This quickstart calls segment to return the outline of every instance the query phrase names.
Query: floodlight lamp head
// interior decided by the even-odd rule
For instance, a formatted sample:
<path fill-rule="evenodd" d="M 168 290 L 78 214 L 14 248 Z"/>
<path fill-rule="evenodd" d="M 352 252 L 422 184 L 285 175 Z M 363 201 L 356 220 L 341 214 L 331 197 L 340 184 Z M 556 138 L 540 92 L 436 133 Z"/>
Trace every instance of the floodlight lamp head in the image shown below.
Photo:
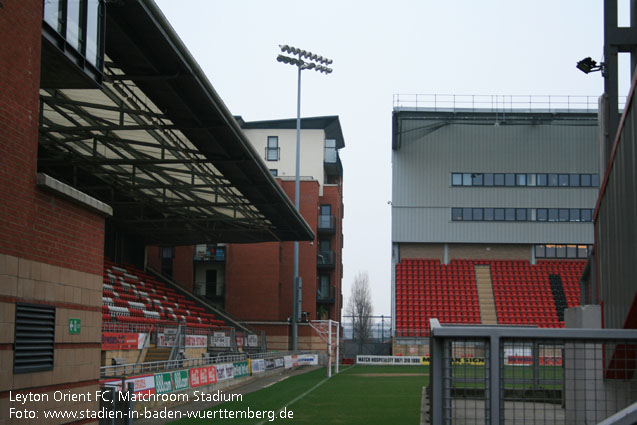
<path fill-rule="evenodd" d="M 590 57 L 586 57 L 578 62 L 577 63 L 576 67 L 586 74 L 592 72 L 599 71 L 603 69 L 604 64 L 602 63 L 598 66 L 597 62 Z"/>

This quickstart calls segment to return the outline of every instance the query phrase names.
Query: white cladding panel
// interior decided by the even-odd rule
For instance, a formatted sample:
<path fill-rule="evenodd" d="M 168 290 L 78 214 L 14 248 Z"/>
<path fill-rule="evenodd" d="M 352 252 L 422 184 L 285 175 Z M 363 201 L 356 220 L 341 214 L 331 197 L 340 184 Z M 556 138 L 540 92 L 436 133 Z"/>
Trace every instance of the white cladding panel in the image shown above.
<path fill-rule="evenodd" d="M 269 169 L 277 169 L 279 177 L 295 177 L 296 151 L 296 129 L 245 129 L 245 133 Z M 305 130 L 301 129 L 301 150 L 300 173 L 300 177 L 310 177 L 314 180 L 317 180 L 322 188 L 324 181 L 324 154 L 325 132 L 322 130 Z M 278 136 L 279 149 L 280 155 L 278 161 L 265 161 L 265 155 L 268 136 Z"/>
<path fill-rule="evenodd" d="M 448 124 L 432 131 L 436 126 L 435 120 L 402 120 L 400 148 L 393 151 L 392 237 L 394 242 L 541 243 L 593 243 L 592 223 L 500 222 L 452 222 L 451 207 L 594 208 L 599 188 L 499 187 L 452 187 L 451 172 L 501 173 L 598 173 L 597 125 L 590 125 L 590 119 L 581 124 L 556 120 L 549 124 L 481 125 L 468 122 Z"/>

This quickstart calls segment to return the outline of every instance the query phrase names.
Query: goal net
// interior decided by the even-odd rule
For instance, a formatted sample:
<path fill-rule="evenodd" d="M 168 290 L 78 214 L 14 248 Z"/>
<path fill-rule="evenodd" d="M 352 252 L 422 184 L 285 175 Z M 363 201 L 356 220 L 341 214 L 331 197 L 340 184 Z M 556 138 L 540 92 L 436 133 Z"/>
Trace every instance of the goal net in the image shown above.
<path fill-rule="evenodd" d="M 328 357 L 327 377 L 331 377 L 332 371 L 332 363 L 335 363 L 335 373 L 339 373 L 340 327 L 340 323 L 332 320 L 311 320 L 309 323 L 312 328 L 325 343 Z"/>

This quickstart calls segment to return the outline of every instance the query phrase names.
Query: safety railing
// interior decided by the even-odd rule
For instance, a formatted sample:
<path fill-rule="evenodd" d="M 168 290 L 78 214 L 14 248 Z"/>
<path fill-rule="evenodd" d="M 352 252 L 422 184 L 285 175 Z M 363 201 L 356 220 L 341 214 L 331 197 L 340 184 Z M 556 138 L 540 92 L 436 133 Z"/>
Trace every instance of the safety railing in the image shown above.
<path fill-rule="evenodd" d="M 393 107 L 399 109 L 427 110 L 438 111 L 457 111 L 461 110 L 472 111 L 517 112 L 583 112 L 596 113 L 598 108 L 598 96 L 520 95 L 468 95 L 446 94 L 393 94 Z M 623 96 L 619 101 L 619 108 L 623 109 L 626 100 Z"/>
<path fill-rule="evenodd" d="M 110 377 L 114 377 L 129 376 L 143 373 L 204 366 L 241 361 L 248 359 L 264 359 L 279 358 L 287 355 L 298 354 L 316 354 L 316 351 L 305 351 L 289 352 L 265 352 L 249 354 L 245 353 L 235 354 L 230 354 L 208 355 L 204 357 L 196 358 L 187 358 L 175 360 L 171 360 L 103 366 L 99 369 L 101 378 Z"/>
<path fill-rule="evenodd" d="M 546 329 L 523 327 L 473 326 L 441 326 L 436 319 L 432 319 L 430 343 L 431 360 L 430 373 L 431 377 L 430 424 L 593 424 L 603 420 L 637 401 L 637 330 L 587 329 Z"/>

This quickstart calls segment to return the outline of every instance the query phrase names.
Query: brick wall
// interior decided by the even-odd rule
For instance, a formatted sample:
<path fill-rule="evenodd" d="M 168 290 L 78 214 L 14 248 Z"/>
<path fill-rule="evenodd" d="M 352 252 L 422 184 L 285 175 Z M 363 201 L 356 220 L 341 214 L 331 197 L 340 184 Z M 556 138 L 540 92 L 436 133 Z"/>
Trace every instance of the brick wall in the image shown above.
<path fill-rule="evenodd" d="M 104 219 L 81 207 L 39 190 L 35 185 L 37 166 L 39 94 L 42 3 L 37 1 L 3 0 L 3 6 L 0 10 L 0 200 L 0 253 L 31 259 L 91 273 L 100 273 L 103 261 L 104 231 Z"/>
<path fill-rule="evenodd" d="M 102 272 L 104 249 L 104 219 L 82 207 L 36 188 L 42 11 L 43 1 L 1 0 L 0 15 L 0 200 L 0 320 L 0 371 L 3 377 L 0 387 L 0 423 L 5 423 L 11 403 L 8 396 L 9 390 L 26 392 L 51 393 L 56 390 L 84 393 L 98 389 L 100 354 Z M 13 350 L 16 301 L 52 305 L 56 308 L 54 367 L 52 371 L 13 374 Z M 50 405 L 57 408 L 97 410 L 97 403 L 71 403 Z M 69 318 L 81 319 L 82 328 L 80 334 L 68 334 Z M 45 408 L 45 404 L 27 407 Z"/>

